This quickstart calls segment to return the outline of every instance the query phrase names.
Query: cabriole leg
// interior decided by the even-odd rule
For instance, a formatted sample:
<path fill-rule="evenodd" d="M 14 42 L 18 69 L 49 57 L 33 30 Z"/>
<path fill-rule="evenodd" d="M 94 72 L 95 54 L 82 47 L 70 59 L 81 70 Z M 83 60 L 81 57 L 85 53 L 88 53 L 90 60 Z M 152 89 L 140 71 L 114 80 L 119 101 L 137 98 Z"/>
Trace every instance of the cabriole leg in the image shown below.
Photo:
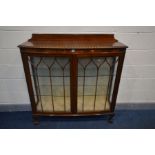
<path fill-rule="evenodd" d="M 39 116 L 33 116 L 33 121 L 34 125 L 38 125 L 39 123 Z"/>
<path fill-rule="evenodd" d="M 108 121 L 109 123 L 113 123 L 113 118 L 115 115 L 116 114 L 111 114 L 110 116 L 109 114 Z"/>

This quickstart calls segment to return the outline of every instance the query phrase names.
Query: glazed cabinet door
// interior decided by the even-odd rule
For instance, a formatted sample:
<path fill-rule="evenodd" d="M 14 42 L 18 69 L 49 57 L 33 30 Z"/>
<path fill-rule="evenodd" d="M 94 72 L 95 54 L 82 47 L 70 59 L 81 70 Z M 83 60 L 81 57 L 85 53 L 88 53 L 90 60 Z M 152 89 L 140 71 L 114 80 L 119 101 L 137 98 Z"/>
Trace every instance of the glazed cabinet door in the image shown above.
<path fill-rule="evenodd" d="M 30 70 L 31 77 L 34 95 L 35 105 L 35 110 L 37 114 L 37 112 L 44 113 L 70 113 L 71 111 L 71 104 L 70 77 L 70 69 L 71 57 L 55 56 L 28 56 L 28 62 Z"/>
<path fill-rule="evenodd" d="M 78 54 L 78 51 L 67 55 L 65 54 L 28 54 L 22 54 L 23 63 L 30 97 L 32 109 L 33 114 L 70 114 L 93 113 L 106 113 L 113 112 L 115 107 L 116 100 L 124 58 L 125 53 L 117 52 L 106 52 L 96 52 L 92 54 L 87 53 L 87 54 L 82 53 Z"/>
<path fill-rule="evenodd" d="M 78 83 L 77 90 L 77 112 L 79 113 L 94 112 L 94 113 L 101 112 L 110 112 L 112 109 L 113 95 L 116 76 L 118 65 L 118 61 L 119 57 L 115 55 L 115 56 L 103 54 L 104 55 L 100 54 L 101 55 L 94 55 L 96 56 L 90 55 L 84 55 L 86 56 L 79 55 L 78 58 L 78 70 L 77 79 Z"/>

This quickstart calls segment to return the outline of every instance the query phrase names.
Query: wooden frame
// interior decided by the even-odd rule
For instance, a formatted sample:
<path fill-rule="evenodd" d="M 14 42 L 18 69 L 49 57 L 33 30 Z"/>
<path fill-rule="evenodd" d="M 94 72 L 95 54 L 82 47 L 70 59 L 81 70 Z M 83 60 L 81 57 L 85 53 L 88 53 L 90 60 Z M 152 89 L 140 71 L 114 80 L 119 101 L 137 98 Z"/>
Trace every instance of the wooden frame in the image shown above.
<path fill-rule="evenodd" d="M 127 46 L 117 42 L 118 41 L 114 39 L 113 35 L 109 35 L 107 39 L 106 40 L 107 35 L 101 35 L 97 36 L 93 35 L 66 35 L 61 35 L 63 36 L 57 35 L 38 35 L 36 34 L 27 42 L 19 46 L 20 48 L 23 64 L 26 80 L 28 88 L 32 110 L 32 114 L 34 119 L 34 123 L 38 123 L 38 117 L 41 116 L 72 116 L 103 115 L 110 115 L 109 119 L 111 122 L 111 120 L 114 115 L 114 113 L 118 91 L 121 75 L 124 59 Z M 71 112 L 38 112 L 36 108 L 34 94 L 32 84 L 32 82 L 28 60 L 29 55 L 30 56 L 43 57 L 66 57 L 70 58 L 71 62 L 70 63 L 70 83 L 71 103 Z M 109 111 L 87 112 L 77 112 L 77 81 L 78 63 L 78 59 L 82 57 L 82 58 L 93 57 L 118 57 L 118 63 L 114 85 L 114 88 L 112 98 L 112 102 L 110 106 L 110 110 Z M 52 49 L 52 42 L 47 44 L 46 45 L 47 40 L 49 40 L 53 41 L 53 39 L 65 40 L 66 38 L 69 39 L 68 44 L 69 44 L 68 47 L 72 47 L 71 43 L 69 43 L 69 42 L 75 38 L 74 36 L 78 36 L 78 39 L 83 41 L 84 42 L 86 40 L 91 42 L 94 38 L 97 39 L 99 38 L 99 45 L 101 46 L 101 41 L 107 42 L 107 46 L 105 43 L 102 48 L 88 48 L 82 45 L 82 49 L 78 43 L 78 47 L 70 48 L 65 48 L 53 47 Z M 35 43 L 37 46 L 29 44 L 29 42 Z M 42 43 L 43 47 L 38 46 Z M 118 45 L 115 48 L 114 44 Z M 43 42 L 38 42 L 41 40 Z M 45 43 L 45 47 L 43 43 Z"/>

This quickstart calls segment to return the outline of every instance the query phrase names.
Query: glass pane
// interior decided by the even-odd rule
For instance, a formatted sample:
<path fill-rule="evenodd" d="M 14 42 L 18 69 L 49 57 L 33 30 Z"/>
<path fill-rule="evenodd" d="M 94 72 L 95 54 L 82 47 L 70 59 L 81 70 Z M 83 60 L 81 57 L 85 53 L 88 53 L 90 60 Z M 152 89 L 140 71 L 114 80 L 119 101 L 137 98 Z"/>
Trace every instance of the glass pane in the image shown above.
<path fill-rule="evenodd" d="M 115 77 L 117 58 L 115 57 L 97 57 L 93 58 L 80 58 L 78 61 L 78 108 L 77 106 L 78 112 L 95 111 L 105 111 L 110 110 L 111 96 L 112 96 L 113 88 Z"/>
<path fill-rule="evenodd" d="M 70 94 L 70 60 L 69 58 L 55 57 L 29 57 L 29 64 L 30 64 L 33 87 L 35 95 L 35 99 L 36 103 L 37 111 L 44 112 L 69 112 L 71 111 Z"/>

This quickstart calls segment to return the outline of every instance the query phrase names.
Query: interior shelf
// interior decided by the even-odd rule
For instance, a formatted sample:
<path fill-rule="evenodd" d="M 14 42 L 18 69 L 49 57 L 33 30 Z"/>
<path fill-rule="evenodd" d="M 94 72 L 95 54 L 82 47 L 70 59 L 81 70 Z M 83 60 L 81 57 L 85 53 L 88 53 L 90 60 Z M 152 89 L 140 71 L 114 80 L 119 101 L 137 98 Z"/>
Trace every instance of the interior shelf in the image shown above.
<path fill-rule="evenodd" d="M 41 102 L 40 100 L 37 104 L 37 111 L 42 112 L 61 112 L 65 111 L 66 112 L 70 112 L 71 110 L 70 101 L 70 97 L 67 97 L 65 98 L 66 102 L 64 106 L 64 97 L 54 97 L 54 108 L 53 110 L 53 105 L 51 101 L 51 96 L 41 96 Z M 78 104 L 77 111 L 80 112 L 100 111 L 105 111 L 110 110 L 110 104 L 108 100 L 106 102 L 106 96 L 96 96 L 96 103 L 94 107 L 94 96 L 85 96 L 84 99 L 84 106 L 82 103 L 82 96 L 78 96 Z"/>

